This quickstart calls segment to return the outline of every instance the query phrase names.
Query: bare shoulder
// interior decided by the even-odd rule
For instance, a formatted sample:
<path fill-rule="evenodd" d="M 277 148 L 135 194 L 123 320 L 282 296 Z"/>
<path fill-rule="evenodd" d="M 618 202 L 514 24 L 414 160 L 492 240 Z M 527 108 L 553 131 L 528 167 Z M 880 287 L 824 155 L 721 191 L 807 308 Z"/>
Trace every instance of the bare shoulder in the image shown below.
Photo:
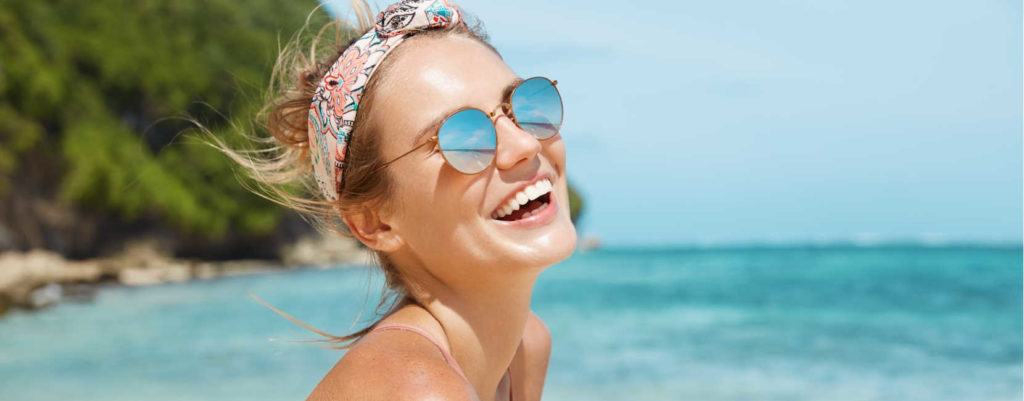
<path fill-rule="evenodd" d="M 551 345 L 551 337 L 550 332 L 545 323 L 531 309 L 524 331 L 524 342 L 528 342 L 535 350 L 549 353 Z"/>
<path fill-rule="evenodd" d="M 542 395 L 549 361 L 552 340 L 550 333 L 545 323 L 535 314 L 531 311 L 525 326 L 521 344 L 512 362 L 513 394 L 523 394 L 522 399 L 517 395 L 516 400 L 540 400 Z"/>
<path fill-rule="evenodd" d="M 365 337 L 354 347 L 332 368 L 311 393 L 306 401 L 385 400 L 407 400 L 411 401 L 440 400 L 470 401 L 476 399 L 473 390 L 454 369 L 446 363 L 440 351 L 431 343 L 420 335 L 402 330 L 384 330 Z"/>

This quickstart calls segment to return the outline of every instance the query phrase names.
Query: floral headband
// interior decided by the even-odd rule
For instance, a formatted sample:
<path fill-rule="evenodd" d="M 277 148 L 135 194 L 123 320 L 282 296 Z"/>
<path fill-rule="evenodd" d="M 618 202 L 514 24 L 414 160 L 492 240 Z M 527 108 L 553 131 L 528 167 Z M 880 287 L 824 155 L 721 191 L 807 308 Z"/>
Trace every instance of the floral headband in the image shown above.
<path fill-rule="evenodd" d="M 347 147 L 356 117 L 360 99 L 371 75 L 386 55 L 411 34 L 420 31 L 463 23 L 460 10 L 446 0 L 404 0 L 389 7 L 378 15 L 375 28 L 363 35 L 345 50 L 330 68 L 315 91 L 309 113 L 308 131 L 312 165 L 317 183 L 326 198 L 330 200 L 337 200 L 340 194 Z"/>

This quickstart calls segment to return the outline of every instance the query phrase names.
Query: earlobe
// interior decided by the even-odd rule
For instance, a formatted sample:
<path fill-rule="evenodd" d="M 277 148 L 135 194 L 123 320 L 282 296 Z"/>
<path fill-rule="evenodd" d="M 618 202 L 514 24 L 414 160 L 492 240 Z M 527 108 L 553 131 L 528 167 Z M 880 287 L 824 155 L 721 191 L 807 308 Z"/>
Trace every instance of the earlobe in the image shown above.
<path fill-rule="evenodd" d="M 381 220 L 377 212 L 371 210 L 367 210 L 359 213 L 344 215 L 343 219 L 347 225 L 351 233 L 368 248 L 384 252 L 392 252 L 398 249 L 402 244 L 402 238 L 392 227 Z"/>

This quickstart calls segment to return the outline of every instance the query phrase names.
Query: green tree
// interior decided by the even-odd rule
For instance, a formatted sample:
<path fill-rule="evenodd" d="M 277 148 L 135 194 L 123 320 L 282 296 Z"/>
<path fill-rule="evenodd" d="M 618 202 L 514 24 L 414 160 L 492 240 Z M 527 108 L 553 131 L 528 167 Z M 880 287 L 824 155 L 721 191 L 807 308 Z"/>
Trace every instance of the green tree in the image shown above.
<path fill-rule="evenodd" d="M 231 133 L 231 123 L 247 126 L 263 98 L 263 91 L 278 51 L 279 35 L 287 39 L 305 20 L 316 1 L 234 0 L 180 0 L 174 1 L 62 0 L 45 2 L 2 0 L 0 4 L 0 196 L 25 188 L 12 186 L 28 168 L 44 170 L 41 194 L 90 209 L 111 212 L 128 221 L 148 214 L 183 232 L 219 237 L 232 227 L 245 232 L 266 232 L 274 228 L 282 210 L 242 188 L 230 161 L 215 150 L 182 133 L 191 125 L 180 116 L 194 117 L 230 143 L 237 143 L 239 136 Z"/>

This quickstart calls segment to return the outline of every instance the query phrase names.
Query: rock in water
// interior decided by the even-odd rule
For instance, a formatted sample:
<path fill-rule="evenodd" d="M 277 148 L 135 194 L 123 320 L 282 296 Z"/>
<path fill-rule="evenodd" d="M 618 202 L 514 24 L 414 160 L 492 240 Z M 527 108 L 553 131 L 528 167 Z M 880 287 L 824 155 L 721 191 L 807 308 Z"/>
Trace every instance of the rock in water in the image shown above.
<path fill-rule="evenodd" d="M 63 295 L 63 290 L 61 285 L 56 283 L 49 283 L 31 291 L 29 298 L 29 306 L 36 309 L 46 307 L 55 304 L 61 300 Z"/>

